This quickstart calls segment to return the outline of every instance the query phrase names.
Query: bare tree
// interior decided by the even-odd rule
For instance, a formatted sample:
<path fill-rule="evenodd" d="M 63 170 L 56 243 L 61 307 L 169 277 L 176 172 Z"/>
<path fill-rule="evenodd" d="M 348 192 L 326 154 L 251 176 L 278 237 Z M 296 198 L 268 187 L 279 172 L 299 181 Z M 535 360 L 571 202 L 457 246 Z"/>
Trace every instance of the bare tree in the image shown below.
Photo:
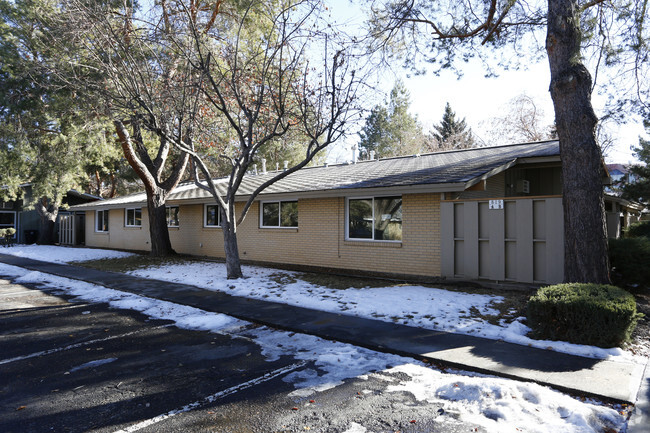
<path fill-rule="evenodd" d="M 490 145 L 505 144 L 519 142 L 530 142 L 546 140 L 556 138 L 553 125 L 544 125 L 544 111 L 541 109 L 533 98 L 525 94 L 520 94 L 509 101 L 499 112 L 504 112 L 504 116 L 497 116 L 486 121 L 487 134 L 483 141 L 485 145 Z"/>
<path fill-rule="evenodd" d="M 290 3 L 247 0 L 236 7 L 196 0 L 162 2 L 142 11 L 133 11 L 128 4 L 116 8 L 68 0 L 66 23 L 85 56 L 73 67 L 75 81 L 88 83 L 106 101 L 127 159 L 145 182 L 148 198 L 156 209 L 164 205 L 165 198 L 178 182 L 188 154 L 192 162 L 192 174 L 198 187 L 210 192 L 220 209 L 228 278 L 242 277 L 237 241 L 237 230 L 257 196 L 270 185 L 309 164 L 319 152 L 344 134 L 354 112 L 358 89 L 363 80 L 359 62 L 343 34 L 334 31 L 320 20 L 323 6 L 317 0 L 304 0 Z M 286 139 L 302 140 L 303 153 L 297 163 L 256 186 L 241 209 L 234 208 L 237 194 L 257 156 Z M 225 179 L 214 182 L 211 168 L 221 165 L 215 159 L 225 162 L 229 169 Z M 181 152 L 167 178 L 164 163 L 173 148 Z M 159 143 L 154 157 L 150 157 L 148 145 L 153 138 Z"/>
<path fill-rule="evenodd" d="M 354 104 L 363 76 L 358 60 L 351 54 L 352 48 L 341 35 L 330 31 L 320 20 L 321 6 L 318 1 L 304 0 L 283 7 L 255 0 L 239 16 L 234 33 L 227 38 L 220 38 L 211 31 L 202 31 L 192 20 L 189 7 L 185 9 L 188 34 L 173 37 L 176 47 L 182 47 L 186 61 L 190 62 L 198 79 L 194 88 L 202 95 L 197 107 L 204 116 L 194 122 L 194 139 L 178 140 L 152 125 L 153 129 L 190 155 L 193 161 L 195 182 L 198 187 L 210 192 L 220 209 L 228 278 L 242 277 L 237 240 L 237 227 L 243 221 L 257 196 L 270 185 L 306 166 L 322 150 L 342 136 L 356 109 Z M 306 141 L 304 154 L 298 163 L 270 177 L 254 188 L 238 213 L 235 207 L 235 200 L 247 173 L 256 160 L 256 155 L 277 140 L 295 132 Z M 206 159 L 216 153 L 218 157 L 226 160 L 231 168 L 226 180 L 214 183 Z M 251 21 L 255 22 L 255 38 L 251 38 Z"/>

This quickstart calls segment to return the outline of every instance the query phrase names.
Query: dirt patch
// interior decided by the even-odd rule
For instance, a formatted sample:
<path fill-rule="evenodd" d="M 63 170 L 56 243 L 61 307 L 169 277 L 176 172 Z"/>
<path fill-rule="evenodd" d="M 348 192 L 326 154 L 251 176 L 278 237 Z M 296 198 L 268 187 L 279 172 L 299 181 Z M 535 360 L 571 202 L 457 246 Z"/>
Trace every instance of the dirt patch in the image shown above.
<path fill-rule="evenodd" d="M 167 257 L 154 257 L 143 254 L 134 254 L 136 255 L 120 258 L 115 258 L 85 261 L 72 263 L 77 266 L 86 267 L 111 272 L 125 273 L 136 270 L 150 267 L 177 264 L 188 264 L 193 262 L 200 261 L 186 256 L 179 255 Z"/>

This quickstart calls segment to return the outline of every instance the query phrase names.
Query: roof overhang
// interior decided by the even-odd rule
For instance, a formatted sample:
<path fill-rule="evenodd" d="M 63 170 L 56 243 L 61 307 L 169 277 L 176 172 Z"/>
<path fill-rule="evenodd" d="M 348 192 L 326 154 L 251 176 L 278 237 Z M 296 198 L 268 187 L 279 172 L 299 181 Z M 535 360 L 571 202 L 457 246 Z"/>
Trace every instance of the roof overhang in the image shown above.
<path fill-rule="evenodd" d="M 466 182 L 464 190 L 468 189 L 481 182 L 486 180 L 491 177 L 503 172 L 517 165 L 532 164 L 559 163 L 561 162 L 560 155 L 553 155 L 555 156 L 538 157 L 516 158 L 483 174 L 472 179 Z"/>
<path fill-rule="evenodd" d="M 623 198 L 608 194 L 605 194 L 604 199 L 618 204 L 623 207 L 631 209 L 637 211 L 643 211 L 646 207 L 642 204 L 624 199 Z"/>

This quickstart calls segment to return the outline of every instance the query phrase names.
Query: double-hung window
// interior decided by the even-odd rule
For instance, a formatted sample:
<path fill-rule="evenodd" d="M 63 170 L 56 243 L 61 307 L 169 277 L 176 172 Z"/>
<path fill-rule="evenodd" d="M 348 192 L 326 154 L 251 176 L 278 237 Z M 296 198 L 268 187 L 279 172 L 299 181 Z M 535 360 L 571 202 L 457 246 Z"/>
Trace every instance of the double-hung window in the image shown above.
<path fill-rule="evenodd" d="M 141 208 L 133 208 L 125 210 L 125 227 L 140 227 L 142 224 L 142 217 L 141 212 L 142 214 Z"/>
<path fill-rule="evenodd" d="M 390 197 L 351 198 L 347 200 L 347 238 L 351 240 L 398 241 L 402 241 L 402 197 L 398 196 Z"/>
<path fill-rule="evenodd" d="M 109 228 L 109 210 L 98 210 L 95 215 L 96 225 L 96 232 L 108 232 Z"/>
<path fill-rule="evenodd" d="M 276 228 L 280 227 L 285 228 L 298 228 L 298 201 L 268 201 L 261 203 L 260 225 L 264 228 Z"/>
<path fill-rule="evenodd" d="M 220 207 L 217 205 L 204 205 L 204 227 L 221 227 L 221 218 Z"/>
<path fill-rule="evenodd" d="M 168 227 L 179 227 L 179 207 L 177 206 L 169 206 L 171 207 L 166 207 L 166 215 L 167 223 Z"/>

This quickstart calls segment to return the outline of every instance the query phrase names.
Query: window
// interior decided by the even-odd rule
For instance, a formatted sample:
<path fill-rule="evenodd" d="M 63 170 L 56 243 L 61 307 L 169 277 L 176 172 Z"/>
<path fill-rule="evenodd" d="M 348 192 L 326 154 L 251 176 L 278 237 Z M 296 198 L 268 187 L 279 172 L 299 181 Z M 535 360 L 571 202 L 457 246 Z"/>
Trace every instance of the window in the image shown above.
<path fill-rule="evenodd" d="M 16 229 L 16 212 L 4 211 L 0 211 L 0 229 L 12 228 Z M 17 231 L 13 236 L 15 238 L 17 235 Z"/>
<path fill-rule="evenodd" d="M 221 227 L 221 217 L 219 209 L 220 209 L 218 205 L 205 205 L 204 210 L 204 227 Z"/>
<path fill-rule="evenodd" d="M 383 241 L 401 241 L 402 237 L 402 198 L 398 196 L 394 197 L 383 197 L 356 199 L 349 199 L 347 212 L 348 218 L 348 225 L 347 229 L 348 239 L 353 239 Z"/>
<path fill-rule="evenodd" d="M 141 210 L 140 208 L 135 208 L 131 209 L 125 209 L 125 227 L 138 227 L 142 225 L 142 221 Z"/>
<path fill-rule="evenodd" d="M 5 212 L 0 212 L 0 229 L 11 228 L 15 228 L 16 222 L 16 212 L 11 212 L 3 211 Z"/>
<path fill-rule="evenodd" d="M 276 201 L 274 202 L 261 202 L 261 227 L 278 227 L 293 228 L 298 227 L 298 201 Z"/>
<path fill-rule="evenodd" d="M 177 206 L 173 206 L 171 207 L 167 207 L 166 209 L 166 213 L 167 223 L 168 227 L 178 227 L 179 225 L 179 207 Z"/>
<path fill-rule="evenodd" d="M 109 226 L 108 227 L 109 215 L 109 211 L 107 210 L 100 210 L 96 211 L 96 231 L 99 232 L 108 232 Z"/>

